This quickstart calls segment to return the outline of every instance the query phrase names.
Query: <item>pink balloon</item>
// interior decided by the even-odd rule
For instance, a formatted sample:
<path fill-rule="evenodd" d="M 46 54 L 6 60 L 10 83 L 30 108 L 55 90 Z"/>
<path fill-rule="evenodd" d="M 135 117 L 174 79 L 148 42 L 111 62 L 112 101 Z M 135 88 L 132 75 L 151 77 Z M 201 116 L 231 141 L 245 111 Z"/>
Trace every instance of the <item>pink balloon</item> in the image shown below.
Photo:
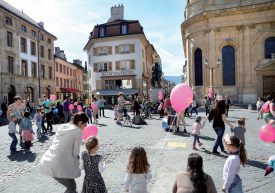
<path fill-rule="evenodd" d="M 275 140 L 275 128 L 273 124 L 265 124 L 267 125 L 263 125 L 259 131 L 259 137 L 262 141 L 267 142 L 274 142 Z"/>
<path fill-rule="evenodd" d="M 74 109 L 74 105 L 72 104 L 69 105 L 69 110 L 70 110 Z"/>
<path fill-rule="evenodd" d="M 82 111 L 83 109 L 81 105 L 78 105 L 77 108 L 78 111 Z"/>
<path fill-rule="evenodd" d="M 78 102 L 74 102 L 74 106 L 77 106 L 78 104 Z"/>
<path fill-rule="evenodd" d="M 93 109 L 95 108 L 95 104 L 93 102 L 91 105 L 92 110 Z"/>
<path fill-rule="evenodd" d="M 85 142 L 89 137 L 93 136 L 97 136 L 98 132 L 98 130 L 97 126 L 93 124 L 90 124 L 86 126 L 83 131 L 82 138 Z"/>
<path fill-rule="evenodd" d="M 163 95 L 162 91 L 159 91 L 158 95 L 158 99 L 161 100 L 163 99 Z"/>
<path fill-rule="evenodd" d="M 55 95 L 51 95 L 50 98 L 51 101 L 55 101 L 56 100 L 56 96 Z"/>
<path fill-rule="evenodd" d="M 170 96 L 170 100 L 175 111 L 177 112 L 181 112 L 185 110 L 191 103 L 193 99 L 193 92 L 191 87 L 183 83 L 176 85 L 172 90 Z"/>

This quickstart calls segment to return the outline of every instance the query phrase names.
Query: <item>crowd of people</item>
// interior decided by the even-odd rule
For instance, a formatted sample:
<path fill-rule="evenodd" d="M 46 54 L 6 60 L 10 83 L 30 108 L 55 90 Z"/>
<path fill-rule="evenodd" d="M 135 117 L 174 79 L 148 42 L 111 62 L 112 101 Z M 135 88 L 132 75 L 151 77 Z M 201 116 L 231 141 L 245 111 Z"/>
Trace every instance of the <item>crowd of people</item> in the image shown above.
<path fill-rule="evenodd" d="M 99 140 L 95 137 L 88 138 L 85 143 L 87 149 L 80 154 L 80 149 L 82 142 L 82 132 L 88 123 L 93 123 L 98 124 L 97 116 L 105 116 L 104 111 L 104 104 L 107 102 L 101 97 L 92 99 L 92 103 L 88 106 L 83 105 L 80 101 L 76 102 L 67 97 L 63 104 L 59 102 L 54 108 L 51 100 L 45 98 L 40 107 L 36 108 L 33 118 L 31 116 L 32 108 L 19 96 L 14 97 L 14 103 L 8 106 L 6 114 L 9 119 L 9 135 L 12 139 L 10 146 L 11 155 L 17 153 L 16 147 L 18 142 L 16 135 L 20 134 L 20 144 L 22 144 L 26 153 L 30 151 L 35 133 L 38 139 L 42 137 L 53 130 L 52 124 L 53 114 L 56 108 L 56 113 L 63 117 L 66 124 L 61 124 L 57 130 L 51 146 L 44 154 L 41 159 L 39 167 L 41 172 L 50 176 L 58 182 L 66 187 L 66 192 L 75 193 L 77 189 L 75 179 L 81 175 L 81 170 L 85 170 L 85 175 L 82 188 L 82 193 L 102 193 L 107 192 L 104 180 L 101 174 L 104 170 L 106 165 L 102 156 L 97 153 L 99 146 Z M 174 124 L 175 132 L 180 130 L 180 126 L 183 125 L 185 134 L 190 135 L 194 138 L 192 148 L 195 152 L 203 145 L 200 140 L 200 134 L 207 121 L 212 122 L 212 126 L 217 136 L 212 151 L 213 154 L 220 154 L 219 149 L 228 155 L 223 168 L 223 180 L 222 191 L 230 193 L 243 193 L 242 180 L 238 174 L 241 166 L 246 164 L 245 135 L 246 130 L 244 117 L 238 120 L 238 126 L 234 127 L 227 119 L 228 115 L 228 110 L 231 103 L 227 96 L 213 101 L 206 97 L 203 103 L 205 108 L 206 118 L 202 119 L 197 113 L 198 104 L 195 98 L 191 104 L 191 117 L 193 110 L 196 114 L 195 120 L 189 132 L 188 133 L 185 118 L 188 112 L 188 108 L 181 112 L 174 112 L 169 96 L 167 96 L 164 100 L 160 100 L 157 109 L 162 120 L 163 126 L 166 130 Z M 214 182 L 211 177 L 203 171 L 203 158 L 197 153 L 191 153 L 188 158 L 188 165 L 186 170 L 178 174 L 172 190 L 173 193 L 205 192 L 210 193 L 217 193 Z M 147 193 L 147 183 L 151 180 L 152 176 L 146 153 L 143 147 L 138 146 L 132 149 L 126 169 L 127 173 L 125 179 L 125 191 L 133 193 Z M 151 118 L 151 111 L 154 107 L 152 101 L 145 97 L 142 101 L 140 97 L 136 97 L 132 102 L 125 100 L 124 94 L 120 92 L 118 95 L 117 104 L 114 108 L 116 123 L 121 126 L 125 111 L 125 106 L 131 106 L 133 109 L 134 116 L 141 116 L 142 112 L 145 118 Z M 266 96 L 267 102 L 260 99 L 257 103 L 257 109 L 259 113 L 258 120 L 262 115 L 267 123 L 275 119 L 275 111 L 274 98 L 271 96 Z M 225 129 L 225 125 L 229 125 L 232 135 L 224 135 Z M 15 128 L 19 124 L 19 131 Z M 69 107 L 73 104 L 73 108 Z"/>

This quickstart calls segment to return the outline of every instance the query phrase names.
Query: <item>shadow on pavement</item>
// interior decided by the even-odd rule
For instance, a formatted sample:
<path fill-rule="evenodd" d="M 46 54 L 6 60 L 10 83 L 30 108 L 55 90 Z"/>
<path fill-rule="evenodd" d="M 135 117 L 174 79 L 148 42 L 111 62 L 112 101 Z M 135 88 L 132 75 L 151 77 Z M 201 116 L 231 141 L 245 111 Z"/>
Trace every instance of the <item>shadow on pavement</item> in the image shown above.
<path fill-rule="evenodd" d="M 47 135 L 52 136 L 56 134 L 56 132 L 51 132 Z"/>
<path fill-rule="evenodd" d="M 267 166 L 267 164 L 259 161 L 253 160 L 248 160 L 247 165 L 255 167 L 260 169 L 265 170 L 265 169 Z"/>
<path fill-rule="evenodd" d="M 177 132 L 174 132 L 173 135 L 175 135 L 185 137 L 190 137 L 191 136 L 190 133 L 185 133 L 181 131 Z"/>
<path fill-rule="evenodd" d="M 107 126 L 106 124 L 102 124 L 98 123 L 97 125 L 100 127 Z"/>
<path fill-rule="evenodd" d="M 50 139 L 49 138 L 48 136 L 42 136 L 39 140 L 38 138 L 38 142 L 42 143 L 46 143 L 44 142 Z"/>
<path fill-rule="evenodd" d="M 215 138 L 213 138 L 206 136 L 200 136 L 200 139 L 205 140 L 211 141 L 215 141 Z"/>
<path fill-rule="evenodd" d="M 227 158 L 228 156 L 221 153 L 219 154 L 215 154 L 208 150 L 203 147 L 202 149 L 201 147 L 201 152 L 211 155 L 215 155 L 215 156 L 223 158 Z"/>
<path fill-rule="evenodd" d="M 24 150 L 20 150 L 19 152 L 18 150 L 18 153 L 7 156 L 7 158 L 11 161 L 16 161 L 20 162 L 23 161 L 34 162 L 36 158 L 36 153 L 30 152 L 32 151 L 26 152 Z"/>

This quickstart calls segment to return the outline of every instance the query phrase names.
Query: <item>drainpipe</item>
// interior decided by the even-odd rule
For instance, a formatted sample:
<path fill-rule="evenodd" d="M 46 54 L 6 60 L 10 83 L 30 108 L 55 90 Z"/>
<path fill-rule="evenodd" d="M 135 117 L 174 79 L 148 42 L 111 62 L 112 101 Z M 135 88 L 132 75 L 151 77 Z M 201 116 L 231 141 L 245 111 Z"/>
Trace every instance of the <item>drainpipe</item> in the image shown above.
<path fill-rule="evenodd" d="M 40 43 L 39 38 L 40 34 L 40 30 L 38 30 L 37 42 L 37 46 L 38 54 L 37 52 L 38 62 L 37 61 L 38 69 L 38 74 L 37 72 L 38 78 L 38 95 L 40 100 L 41 96 L 41 88 L 39 87 L 41 87 L 40 83 L 41 85 L 40 74 L 41 76 L 40 71 L 40 48 L 39 41 Z"/>

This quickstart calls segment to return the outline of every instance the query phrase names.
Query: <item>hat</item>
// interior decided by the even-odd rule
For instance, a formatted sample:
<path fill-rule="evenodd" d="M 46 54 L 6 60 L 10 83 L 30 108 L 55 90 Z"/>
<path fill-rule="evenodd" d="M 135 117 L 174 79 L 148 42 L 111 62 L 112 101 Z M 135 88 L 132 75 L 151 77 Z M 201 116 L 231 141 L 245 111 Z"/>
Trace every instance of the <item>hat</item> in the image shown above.
<path fill-rule="evenodd" d="M 202 117 L 200 116 L 196 116 L 195 121 L 201 121 Z"/>
<path fill-rule="evenodd" d="M 118 96 L 123 95 L 125 94 L 123 92 L 119 92 L 118 95 Z"/>
<path fill-rule="evenodd" d="M 12 114 L 9 115 L 9 119 L 17 118 L 16 117 L 16 115 L 12 113 Z"/>
<path fill-rule="evenodd" d="M 15 98 L 13 99 L 21 99 L 23 98 L 17 95 L 13 97 Z"/>

